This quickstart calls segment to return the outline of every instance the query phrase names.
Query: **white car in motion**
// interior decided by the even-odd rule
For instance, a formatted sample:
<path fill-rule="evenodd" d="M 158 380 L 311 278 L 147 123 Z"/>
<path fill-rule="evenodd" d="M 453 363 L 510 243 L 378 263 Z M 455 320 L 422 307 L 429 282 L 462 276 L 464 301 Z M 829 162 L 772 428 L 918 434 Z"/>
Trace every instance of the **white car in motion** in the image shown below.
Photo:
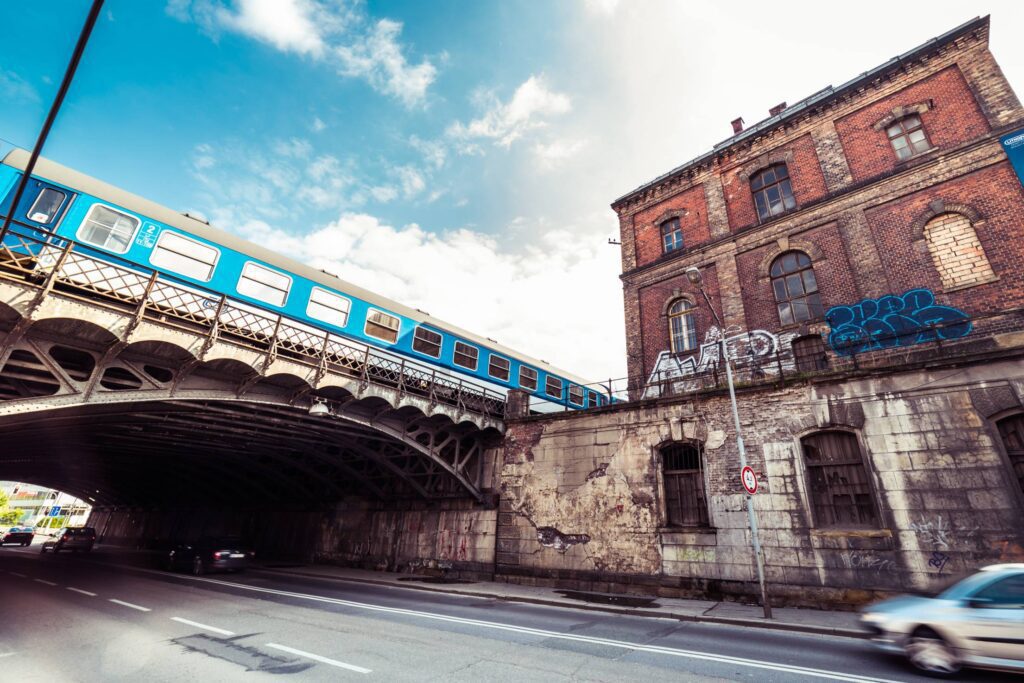
<path fill-rule="evenodd" d="M 860 623 L 873 634 L 872 641 L 885 651 L 905 654 L 914 667 L 933 675 L 953 675 L 964 666 L 1019 672 L 1024 672 L 1024 564 L 1002 564 L 985 567 L 952 585 L 933 597 L 904 596 L 883 601 L 864 608 Z"/>

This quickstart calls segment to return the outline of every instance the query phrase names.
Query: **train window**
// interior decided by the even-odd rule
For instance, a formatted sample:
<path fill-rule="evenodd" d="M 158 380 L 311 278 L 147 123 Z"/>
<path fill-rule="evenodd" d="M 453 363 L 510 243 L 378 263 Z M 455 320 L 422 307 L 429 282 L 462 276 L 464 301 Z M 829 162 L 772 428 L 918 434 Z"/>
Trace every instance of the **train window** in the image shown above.
<path fill-rule="evenodd" d="M 27 214 L 28 219 L 32 221 L 45 224 L 51 222 L 56 216 L 66 197 L 66 194 L 53 188 L 44 188 L 40 192 L 30 208 Z"/>
<path fill-rule="evenodd" d="M 160 236 L 155 247 L 150 256 L 150 262 L 155 266 L 165 268 L 179 274 L 203 281 L 207 281 L 211 278 L 219 256 L 219 251 L 212 247 L 169 231 L 164 231 Z"/>
<path fill-rule="evenodd" d="M 368 313 L 364 330 L 367 335 L 389 342 L 393 343 L 397 340 L 400 327 L 400 322 L 399 318 L 375 309 L 370 309 Z"/>
<path fill-rule="evenodd" d="M 123 253 L 127 252 L 140 225 L 139 219 L 101 204 L 93 204 L 78 230 L 77 237 L 86 243 L 103 248 L 116 253 Z"/>
<path fill-rule="evenodd" d="M 600 405 L 600 398 L 598 394 L 594 392 L 589 392 L 589 405 L 592 407 L 596 407 Z"/>
<path fill-rule="evenodd" d="M 569 400 L 571 404 L 583 406 L 584 392 L 581 386 L 570 384 L 569 387 Z"/>
<path fill-rule="evenodd" d="M 351 303 L 348 299 L 318 287 L 313 287 L 306 313 L 310 317 L 344 328 L 347 324 Z"/>
<path fill-rule="evenodd" d="M 456 341 L 453 360 L 455 365 L 472 370 L 476 370 L 478 365 L 478 360 L 479 350 L 475 347 L 460 341 Z"/>
<path fill-rule="evenodd" d="M 247 262 L 243 268 L 242 273 L 236 288 L 239 293 L 276 306 L 283 306 L 287 298 L 291 284 L 291 278 L 283 274 L 270 269 L 253 262 Z"/>
<path fill-rule="evenodd" d="M 548 395 L 557 398 L 561 398 L 562 394 L 562 379 L 548 375 L 546 379 L 546 383 L 545 390 Z"/>
<path fill-rule="evenodd" d="M 441 353 L 442 335 L 436 332 L 423 327 L 417 327 L 414 332 L 413 349 L 416 351 L 435 358 L 439 358 Z"/>
<path fill-rule="evenodd" d="M 519 375 L 519 383 L 521 388 L 531 391 L 536 390 L 538 385 L 538 372 L 534 369 L 527 366 L 520 366 Z"/>
<path fill-rule="evenodd" d="M 492 354 L 489 361 L 488 373 L 490 376 L 501 380 L 508 381 L 510 376 L 510 361 L 503 357 Z"/>

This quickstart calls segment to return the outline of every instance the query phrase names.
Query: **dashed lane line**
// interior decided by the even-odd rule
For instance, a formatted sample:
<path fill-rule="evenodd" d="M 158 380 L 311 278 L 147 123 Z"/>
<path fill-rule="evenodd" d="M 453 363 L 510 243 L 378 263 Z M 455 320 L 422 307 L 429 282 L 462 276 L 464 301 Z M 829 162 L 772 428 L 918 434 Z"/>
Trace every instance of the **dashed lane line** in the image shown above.
<path fill-rule="evenodd" d="M 0 653 L 0 658 L 8 657 L 17 654 L 16 652 L 8 652 L 4 653 Z"/>
<path fill-rule="evenodd" d="M 27 576 L 18 572 L 10 571 L 8 573 L 16 577 L 21 578 L 27 578 Z"/>
<path fill-rule="evenodd" d="M 348 600 L 261 587 L 201 577 L 183 576 L 187 580 L 225 586 L 236 589 L 350 607 L 370 611 L 398 614 L 436 621 L 455 623 L 489 629 L 527 634 L 545 638 L 595 644 L 620 649 L 729 664 L 764 670 L 769 670 L 822 679 L 855 683 L 896 683 L 890 679 L 886 679 L 813 668 L 669 647 L 648 645 L 632 642 L 517 626 L 495 622 L 451 616 L 435 613 L 376 605 Z"/>
<path fill-rule="evenodd" d="M 275 643 L 267 643 L 266 647 L 278 650 L 325 664 L 364 674 L 369 674 L 373 670 L 362 667 L 342 662 L 318 655 Z"/>
<path fill-rule="evenodd" d="M 176 622 L 195 627 L 200 629 L 205 630 L 225 636 L 232 636 L 236 634 L 231 631 L 208 625 L 178 617 L 170 617 L 171 620 Z"/>
<path fill-rule="evenodd" d="M 137 605 L 127 602 L 116 599 L 111 598 L 109 601 L 116 604 L 133 609 L 140 611 L 147 612 L 153 611 L 149 608 Z"/>
<path fill-rule="evenodd" d="M 56 586 L 59 584 L 47 580 L 41 579 L 35 578 L 37 579 L 32 579 L 36 582 L 47 585 L 52 586 Z"/>
<path fill-rule="evenodd" d="M 66 587 L 67 590 L 91 597 L 96 597 L 97 595 L 96 593 L 81 589 L 73 587 Z"/>

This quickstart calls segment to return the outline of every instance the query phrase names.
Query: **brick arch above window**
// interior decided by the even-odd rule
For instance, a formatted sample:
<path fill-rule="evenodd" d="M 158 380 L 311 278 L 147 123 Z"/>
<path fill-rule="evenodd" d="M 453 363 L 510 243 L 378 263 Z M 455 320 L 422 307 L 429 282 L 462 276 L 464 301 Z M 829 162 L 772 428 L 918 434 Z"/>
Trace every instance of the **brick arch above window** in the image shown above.
<path fill-rule="evenodd" d="M 954 202 L 947 202 L 940 198 L 930 202 L 926 211 L 919 215 L 911 225 L 911 234 L 913 239 L 923 239 L 925 226 L 934 218 L 944 213 L 955 213 L 964 215 L 976 228 L 984 224 L 985 220 L 983 214 L 971 205 Z"/>
<path fill-rule="evenodd" d="M 737 177 L 746 182 L 758 173 L 776 164 L 786 164 L 788 168 L 793 166 L 794 160 L 794 153 L 790 150 L 782 150 L 769 153 L 761 156 L 740 168 L 737 173 Z"/>
<path fill-rule="evenodd" d="M 922 114 L 931 109 L 934 105 L 933 101 L 929 99 L 923 102 L 895 107 L 885 116 L 874 123 L 872 127 L 875 131 L 880 131 L 897 121 L 906 117 L 912 114 Z"/>
<path fill-rule="evenodd" d="M 826 257 L 820 248 L 812 242 L 800 239 L 792 239 L 784 237 L 776 241 L 765 253 L 758 267 L 758 279 L 766 281 L 770 279 L 770 269 L 773 262 L 783 253 L 791 251 L 801 251 L 808 255 L 814 265 L 826 261 Z"/>
<path fill-rule="evenodd" d="M 653 225 L 660 226 L 666 222 L 674 218 L 685 218 L 689 213 L 688 209 L 682 208 L 678 209 L 666 210 L 653 221 Z"/>
<path fill-rule="evenodd" d="M 663 315 L 666 316 L 669 314 L 669 310 L 678 300 L 683 300 L 692 305 L 696 305 L 696 299 L 691 294 L 685 293 L 676 287 L 667 298 L 663 307 Z"/>

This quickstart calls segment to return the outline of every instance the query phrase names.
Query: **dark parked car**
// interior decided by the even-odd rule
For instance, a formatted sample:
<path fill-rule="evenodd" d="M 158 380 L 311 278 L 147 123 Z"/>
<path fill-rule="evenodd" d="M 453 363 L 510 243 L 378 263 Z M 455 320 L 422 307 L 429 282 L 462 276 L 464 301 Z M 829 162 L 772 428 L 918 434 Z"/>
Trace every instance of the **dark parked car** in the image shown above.
<path fill-rule="evenodd" d="M 34 530 L 30 527 L 10 527 L 7 531 L 0 534 L 0 546 L 7 544 L 17 544 L 23 546 L 30 546 L 34 537 Z"/>
<path fill-rule="evenodd" d="M 209 572 L 220 571 L 243 571 L 254 556 L 254 552 L 237 537 L 223 537 L 219 538 L 207 537 L 195 542 L 178 544 L 168 553 L 166 567 L 172 571 L 178 570 L 189 571 L 196 576 Z"/>
<path fill-rule="evenodd" d="M 54 540 L 47 541 L 42 545 L 41 552 L 45 554 L 49 549 L 56 553 L 62 550 L 70 550 L 76 553 L 80 551 L 87 552 L 91 551 L 96 540 L 96 530 L 91 527 L 69 527 L 61 530 Z"/>

